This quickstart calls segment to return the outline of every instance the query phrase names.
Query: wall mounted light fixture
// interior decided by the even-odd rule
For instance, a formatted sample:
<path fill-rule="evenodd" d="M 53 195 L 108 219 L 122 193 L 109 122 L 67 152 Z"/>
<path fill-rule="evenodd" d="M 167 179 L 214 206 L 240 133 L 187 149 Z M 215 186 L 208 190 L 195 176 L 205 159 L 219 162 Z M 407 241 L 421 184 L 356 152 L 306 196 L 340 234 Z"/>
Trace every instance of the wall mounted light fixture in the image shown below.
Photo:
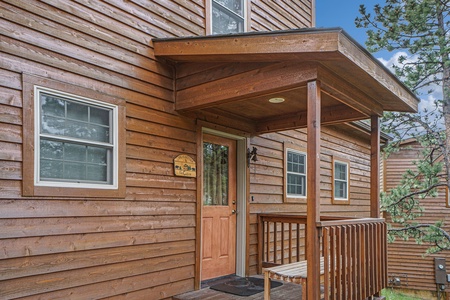
<path fill-rule="evenodd" d="M 250 161 L 254 161 L 254 162 L 258 161 L 257 156 L 257 148 L 255 147 L 254 146 L 250 152 L 250 150 L 248 147 L 247 152 L 247 165 L 249 168 L 250 164 Z"/>

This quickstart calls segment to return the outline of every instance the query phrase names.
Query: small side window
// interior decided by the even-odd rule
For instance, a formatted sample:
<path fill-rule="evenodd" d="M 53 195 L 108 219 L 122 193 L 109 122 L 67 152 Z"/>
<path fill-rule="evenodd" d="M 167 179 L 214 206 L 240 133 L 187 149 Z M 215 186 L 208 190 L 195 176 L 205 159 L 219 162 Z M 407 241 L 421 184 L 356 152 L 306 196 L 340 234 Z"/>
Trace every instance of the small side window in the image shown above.
<path fill-rule="evenodd" d="M 349 161 L 347 160 L 333 158 L 333 203 L 338 204 L 349 204 Z"/>
<path fill-rule="evenodd" d="M 306 153 L 291 149 L 287 148 L 285 157 L 286 171 L 286 195 L 289 199 L 289 197 L 297 197 L 306 198 Z"/>

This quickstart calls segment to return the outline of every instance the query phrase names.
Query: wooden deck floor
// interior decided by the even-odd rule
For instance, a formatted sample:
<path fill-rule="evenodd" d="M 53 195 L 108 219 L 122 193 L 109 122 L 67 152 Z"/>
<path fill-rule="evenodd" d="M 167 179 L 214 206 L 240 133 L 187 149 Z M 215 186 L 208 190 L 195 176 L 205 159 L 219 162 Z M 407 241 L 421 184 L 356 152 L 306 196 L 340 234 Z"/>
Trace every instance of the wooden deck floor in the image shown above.
<path fill-rule="evenodd" d="M 204 288 L 200 290 L 187 293 L 173 297 L 173 300 L 264 300 L 264 294 L 263 292 L 256 294 L 252 296 L 238 296 L 230 294 L 209 289 L 210 288 Z M 301 300 L 301 285 L 284 282 L 283 281 L 283 285 L 272 289 L 271 292 L 271 300 Z"/>

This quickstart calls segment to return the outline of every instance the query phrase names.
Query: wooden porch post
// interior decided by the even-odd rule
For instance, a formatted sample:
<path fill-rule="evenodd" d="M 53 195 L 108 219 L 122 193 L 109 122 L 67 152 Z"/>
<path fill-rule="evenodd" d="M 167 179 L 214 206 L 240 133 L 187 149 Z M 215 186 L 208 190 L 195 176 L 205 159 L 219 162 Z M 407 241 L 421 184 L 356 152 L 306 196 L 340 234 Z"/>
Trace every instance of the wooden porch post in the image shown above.
<path fill-rule="evenodd" d="M 320 221 L 320 158 L 321 106 L 320 81 L 315 81 L 308 82 L 307 89 L 307 175 L 307 228 L 306 257 L 308 266 L 307 271 L 307 298 L 304 294 L 301 299 L 314 300 L 320 300 L 320 249 L 319 234 L 316 223 Z"/>
<path fill-rule="evenodd" d="M 371 117 L 371 151 L 370 186 L 370 196 L 371 218 L 380 218 L 380 203 L 379 199 L 380 187 L 380 123 L 379 118 L 376 114 Z"/>

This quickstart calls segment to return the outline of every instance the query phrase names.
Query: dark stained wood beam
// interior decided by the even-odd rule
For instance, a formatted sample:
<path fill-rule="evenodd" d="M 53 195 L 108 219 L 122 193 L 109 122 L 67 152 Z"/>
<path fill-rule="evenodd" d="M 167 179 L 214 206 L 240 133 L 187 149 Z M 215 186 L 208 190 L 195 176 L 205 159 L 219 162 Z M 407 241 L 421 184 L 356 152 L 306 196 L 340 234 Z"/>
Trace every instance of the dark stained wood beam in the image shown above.
<path fill-rule="evenodd" d="M 307 111 L 303 111 L 298 113 L 280 116 L 279 117 L 266 119 L 258 122 L 256 128 L 256 134 L 266 133 L 292 129 L 305 128 L 307 125 Z M 359 120 L 366 119 L 370 117 L 345 105 L 338 105 L 340 106 L 326 107 L 321 109 L 321 125 L 330 125 Z"/>
<path fill-rule="evenodd" d="M 319 75 L 318 77 L 322 83 L 322 91 L 339 101 L 368 116 L 375 114 L 379 116 L 383 114 L 383 106 L 357 88 L 325 68 L 320 67 L 318 71 Z"/>
<path fill-rule="evenodd" d="M 380 203 L 379 199 L 380 187 L 380 124 L 379 117 L 374 115 L 375 116 L 371 116 L 371 143 L 370 174 L 370 198 L 371 218 L 380 218 Z"/>
<path fill-rule="evenodd" d="M 317 67 L 315 64 L 303 63 L 278 63 L 255 70 L 248 71 L 225 78 L 205 83 L 176 92 L 176 110 L 181 111 L 187 111 L 212 107 L 221 104 L 258 96 L 282 91 L 303 85 L 308 81 L 313 80 L 317 78 Z"/>
<path fill-rule="evenodd" d="M 252 33 L 224 37 L 218 36 L 212 36 L 197 38 L 193 37 L 187 38 L 161 39 L 153 39 L 153 45 L 156 56 L 179 62 L 186 61 L 248 61 L 255 61 L 260 62 L 264 61 L 297 60 L 316 60 L 319 58 L 331 60 L 339 58 L 339 39 L 341 35 L 341 31 L 323 31 L 319 34 L 312 32 L 308 33 L 304 31 L 300 34 L 293 32 L 268 32 L 264 34 L 254 32 Z"/>
<path fill-rule="evenodd" d="M 307 197 L 307 221 L 306 230 L 308 239 L 306 243 L 306 258 L 308 263 L 307 274 L 308 279 L 307 284 L 307 295 L 305 299 L 310 300 L 320 300 L 320 284 L 316 284 L 320 281 L 320 251 L 319 230 L 316 224 L 320 221 L 320 151 L 321 126 L 320 122 L 321 116 L 321 94 L 320 81 L 309 81 L 307 87 L 307 100 L 308 104 L 307 123 Z"/>

